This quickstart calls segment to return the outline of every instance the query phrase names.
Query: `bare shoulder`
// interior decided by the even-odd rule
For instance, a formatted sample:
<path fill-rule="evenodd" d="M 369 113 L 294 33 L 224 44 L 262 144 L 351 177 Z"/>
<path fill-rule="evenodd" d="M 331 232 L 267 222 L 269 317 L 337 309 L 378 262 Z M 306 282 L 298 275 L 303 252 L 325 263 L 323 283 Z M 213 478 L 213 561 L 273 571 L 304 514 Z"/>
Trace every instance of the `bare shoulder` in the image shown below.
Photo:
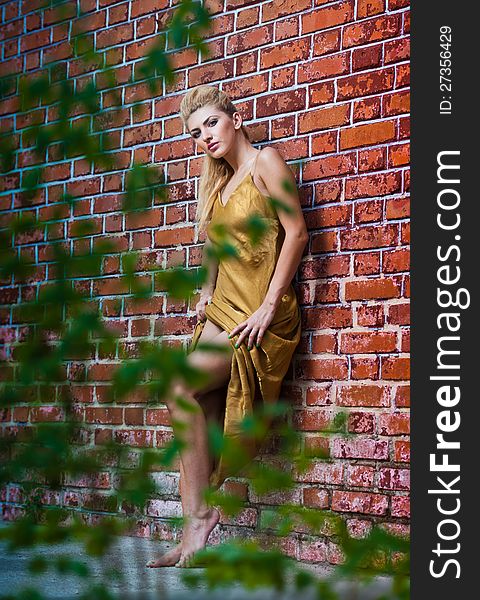
<path fill-rule="evenodd" d="M 281 186 L 281 182 L 287 180 L 295 186 L 295 178 L 292 171 L 278 150 L 274 147 L 266 146 L 259 153 L 257 163 L 257 171 L 259 178 L 270 195 L 280 192 Z"/>
<path fill-rule="evenodd" d="M 288 168 L 288 166 L 280 153 L 276 148 L 270 146 L 266 146 L 261 149 L 259 154 L 257 163 L 261 168 L 262 166 L 266 168 L 271 166 L 284 167 Z"/>

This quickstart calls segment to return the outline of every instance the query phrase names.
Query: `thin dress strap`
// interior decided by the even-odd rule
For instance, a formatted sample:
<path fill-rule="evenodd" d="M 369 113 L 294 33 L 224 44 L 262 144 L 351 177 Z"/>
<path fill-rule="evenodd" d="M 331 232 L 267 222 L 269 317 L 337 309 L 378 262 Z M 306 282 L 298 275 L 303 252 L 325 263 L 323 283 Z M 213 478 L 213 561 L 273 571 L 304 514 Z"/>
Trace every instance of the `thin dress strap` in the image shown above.
<path fill-rule="evenodd" d="M 257 160 L 259 155 L 261 152 L 261 150 L 259 150 L 253 162 L 252 167 L 250 171 L 250 173 L 252 177 L 252 180 L 254 177 L 255 169 Z"/>

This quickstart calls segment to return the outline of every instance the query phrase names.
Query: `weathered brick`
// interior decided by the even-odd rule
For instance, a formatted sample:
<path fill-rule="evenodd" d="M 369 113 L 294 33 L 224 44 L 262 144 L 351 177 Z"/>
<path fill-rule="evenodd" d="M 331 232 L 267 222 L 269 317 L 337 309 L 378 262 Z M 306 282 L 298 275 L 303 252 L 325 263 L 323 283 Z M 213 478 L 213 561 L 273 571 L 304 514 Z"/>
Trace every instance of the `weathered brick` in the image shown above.
<path fill-rule="evenodd" d="M 355 126 L 355 127 L 342 129 L 340 133 L 340 149 L 348 149 L 354 147 L 377 144 L 394 140 L 396 136 L 395 125 L 394 121 L 383 121 L 381 122 Z"/>
<path fill-rule="evenodd" d="M 343 512 L 352 512 L 368 514 L 380 516 L 387 514 L 388 504 L 388 497 L 380 494 L 376 494 L 361 492 L 351 492 L 334 490 L 332 497 L 332 510 Z"/>
<path fill-rule="evenodd" d="M 346 300 L 359 300 L 395 298 L 400 297 L 400 286 L 393 279 L 387 278 L 378 278 L 374 279 L 369 279 L 347 282 L 345 284 L 345 296 Z"/>
<path fill-rule="evenodd" d="M 393 37 L 400 34 L 401 26 L 401 18 L 397 13 L 391 15 L 387 15 L 359 23 L 348 25 L 344 28 L 343 45 L 346 48 L 379 40 Z"/>
<path fill-rule="evenodd" d="M 337 387 L 336 404 L 340 406 L 349 406 L 388 407 L 391 403 L 391 388 L 387 386 L 377 385 L 342 385 Z"/>
<path fill-rule="evenodd" d="M 343 2 L 337 3 L 333 6 L 329 6 L 317 9 L 311 12 L 302 15 L 302 30 L 304 34 L 317 31 L 349 22 L 353 18 L 354 10 L 354 3 L 350 0 L 348 0 Z"/>

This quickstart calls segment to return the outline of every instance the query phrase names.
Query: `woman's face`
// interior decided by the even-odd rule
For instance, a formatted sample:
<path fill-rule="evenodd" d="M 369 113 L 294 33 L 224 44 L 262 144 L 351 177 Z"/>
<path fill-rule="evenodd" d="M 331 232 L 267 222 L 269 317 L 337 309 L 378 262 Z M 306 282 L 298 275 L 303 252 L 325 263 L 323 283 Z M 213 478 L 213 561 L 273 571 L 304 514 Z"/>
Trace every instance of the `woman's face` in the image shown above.
<path fill-rule="evenodd" d="M 237 133 L 241 126 L 242 122 L 241 118 L 238 112 L 231 117 L 221 110 L 212 105 L 207 105 L 198 109 L 191 114 L 187 121 L 187 127 L 197 146 L 205 152 L 215 158 L 219 158 L 227 154 L 234 144 Z"/>

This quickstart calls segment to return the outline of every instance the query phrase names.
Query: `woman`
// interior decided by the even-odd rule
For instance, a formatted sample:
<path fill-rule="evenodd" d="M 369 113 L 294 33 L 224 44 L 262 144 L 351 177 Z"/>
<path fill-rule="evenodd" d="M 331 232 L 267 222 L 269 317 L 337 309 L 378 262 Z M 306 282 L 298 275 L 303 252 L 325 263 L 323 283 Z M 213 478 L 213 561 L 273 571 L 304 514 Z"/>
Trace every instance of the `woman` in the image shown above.
<path fill-rule="evenodd" d="M 207 233 L 203 263 L 208 269 L 207 282 L 202 288 L 196 311 L 198 319 L 189 350 L 189 363 L 210 374 L 209 383 L 193 388 L 178 380 L 172 391 L 172 400 L 166 400 L 174 428 L 187 444 L 180 454 L 180 490 L 185 521 L 181 543 L 146 566 L 189 566 L 195 552 L 205 547 L 209 534 L 220 519 L 217 509 L 207 505 L 202 493 L 210 486 L 217 489 L 226 478 L 239 470 L 225 455 L 216 460 L 208 454 L 207 421 L 216 420 L 230 439 L 239 442 L 238 448 L 246 451 L 247 460 L 253 458 L 258 449 L 257 442 L 243 443 L 240 422 L 259 404 L 278 400 L 281 384 L 300 338 L 300 312 L 291 282 L 300 262 L 308 236 L 296 190 L 294 176 L 277 150 L 269 146 L 257 151 L 250 142 L 240 114 L 225 93 L 212 86 L 202 85 L 189 91 L 181 101 L 180 116 L 198 148 L 206 154 L 199 183 L 197 215 L 200 230 Z M 218 260 L 210 257 L 209 246 L 218 248 L 225 238 L 232 243 L 238 253 L 233 258 Z M 257 245 L 250 238 L 247 225 L 253 214 L 266 225 L 266 231 Z M 196 349 L 197 344 L 205 342 L 222 346 L 226 352 L 215 352 Z M 188 400 L 196 410 L 183 410 L 174 400 L 176 394 Z M 277 200 L 278 212 L 269 201 L 269 196 Z"/>

